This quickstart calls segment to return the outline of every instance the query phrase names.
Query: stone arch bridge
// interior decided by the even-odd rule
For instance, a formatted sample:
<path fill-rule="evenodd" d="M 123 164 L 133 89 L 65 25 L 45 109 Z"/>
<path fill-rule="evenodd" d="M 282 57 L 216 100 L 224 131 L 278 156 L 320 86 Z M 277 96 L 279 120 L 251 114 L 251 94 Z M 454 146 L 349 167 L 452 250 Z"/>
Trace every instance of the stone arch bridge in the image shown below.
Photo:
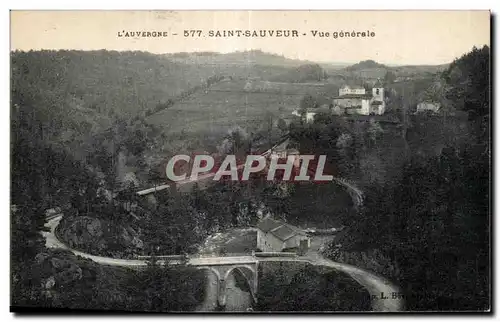
<path fill-rule="evenodd" d="M 372 273 L 350 265 L 331 261 L 319 255 L 307 257 L 290 257 L 285 253 L 262 253 L 254 255 L 214 257 L 185 257 L 177 255 L 173 256 L 158 256 L 158 264 L 164 263 L 185 265 L 209 270 L 217 277 L 218 289 L 217 303 L 225 307 L 227 294 L 226 280 L 234 270 L 246 278 L 252 296 L 255 303 L 257 298 L 258 278 L 258 268 L 259 262 L 283 262 L 287 261 L 298 262 L 304 262 L 314 265 L 327 267 L 344 272 L 365 287 L 371 295 L 373 311 L 401 311 L 405 301 L 399 298 L 390 300 L 380 298 L 380 294 L 400 293 L 400 289 L 385 279 Z M 45 239 L 47 248 L 66 249 L 77 255 L 103 265 L 127 267 L 132 268 L 143 268 L 148 266 L 148 259 L 128 259 L 104 257 L 90 254 L 70 248 L 58 239 L 54 231 L 62 217 L 61 213 L 49 217 L 45 225 L 47 229 L 41 232 Z"/>
<path fill-rule="evenodd" d="M 261 257 L 253 255 L 227 256 L 220 257 L 210 256 L 203 257 L 192 256 L 176 255 L 156 256 L 156 263 L 160 265 L 166 264 L 173 265 L 185 265 L 188 267 L 193 267 L 200 270 L 205 270 L 212 274 L 216 277 L 217 289 L 217 305 L 221 307 L 226 307 L 227 291 L 227 281 L 231 273 L 241 274 L 249 288 L 254 304 L 257 303 L 258 281 L 258 266 L 260 261 L 287 260 L 300 260 L 295 254 L 289 253 L 261 253 L 272 257 Z M 115 259 L 113 264 L 119 264 L 115 261 L 120 261 L 126 266 L 139 269 L 147 267 L 147 262 L 152 258 L 149 256 L 139 256 L 135 260 L 121 260 Z"/>
<path fill-rule="evenodd" d="M 247 283 L 254 303 L 257 303 L 258 279 L 258 261 L 254 260 L 253 262 L 246 263 L 213 265 L 199 266 L 196 268 L 210 271 L 217 277 L 217 304 L 221 307 L 225 307 L 227 298 L 227 281 L 231 273 L 235 272 L 241 274 Z"/>
<path fill-rule="evenodd" d="M 243 256 L 213 257 L 190 257 L 186 265 L 211 272 L 216 277 L 217 283 L 217 304 L 221 307 L 226 307 L 227 291 L 227 281 L 231 273 L 235 272 L 241 275 L 245 280 L 249 288 L 254 304 L 257 303 L 258 283 L 258 267 L 260 262 L 282 262 L 287 261 L 308 263 L 314 265 L 310 258 L 297 256 L 296 254 L 284 252 L 267 252 Z"/>

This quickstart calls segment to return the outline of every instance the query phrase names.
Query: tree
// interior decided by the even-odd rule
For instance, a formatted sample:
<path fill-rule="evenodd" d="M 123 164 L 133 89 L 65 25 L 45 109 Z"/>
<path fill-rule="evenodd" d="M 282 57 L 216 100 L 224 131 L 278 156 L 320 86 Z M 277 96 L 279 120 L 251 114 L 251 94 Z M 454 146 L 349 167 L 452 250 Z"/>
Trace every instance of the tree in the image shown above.
<path fill-rule="evenodd" d="M 398 182 L 372 186 L 366 191 L 365 202 L 361 211 L 345 218 L 345 224 L 352 228 L 337 243 L 342 243 L 344 251 L 365 251 L 378 249 L 396 265 L 400 267 L 400 276 L 389 276 L 397 280 L 403 289 L 410 290 L 416 296 L 407 303 L 410 309 L 429 310 L 481 309 L 487 306 L 488 300 L 489 253 L 488 232 L 489 224 L 488 213 L 489 159 L 479 157 L 480 149 L 476 147 L 459 148 L 448 146 L 440 157 L 423 160 L 417 157 L 411 159 L 405 164 L 402 177 Z M 365 257 L 349 263 L 360 266 L 370 265 L 378 259 Z M 381 275 L 389 272 L 381 266 Z M 470 285 L 467 276 L 476 282 Z M 331 250 L 336 246 L 332 243 Z"/>
<path fill-rule="evenodd" d="M 164 181 L 165 177 L 161 172 L 160 169 L 161 169 L 158 165 L 157 167 L 153 167 L 149 169 L 148 174 L 148 180 L 152 182 L 153 182 L 155 188 L 163 179 Z"/>
<path fill-rule="evenodd" d="M 219 151 L 224 154 L 246 155 L 250 149 L 251 145 L 250 135 L 242 128 L 237 126 L 230 129 L 227 134 L 225 138 L 222 142 L 218 147 Z"/>
<path fill-rule="evenodd" d="M 370 142 L 374 145 L 376 145 L 377 141 L 377 140 L 384 131 L 381 126 L 379 122 L 378 122 L 374 119 L 370 119 L 369 125 L 367 131 L 368 137 Z"/>
<path fill-rule="evenodd" d="M 316 108 L 318 107 L 318 103 L 316 99 L 311 95 L 309 94 L 307 94 L 301 99 L 300 104 L 300 109 L 305 110 L 309 109 L 310 108 Z"/>
<path fill-rule="evenodd" d="M 264 125 L 263 123 L 265 133 L 268 140 L 268 143 L 271 144 L 272 142 L 272 136 L 274 124 L 275 116 L 273 112 L 268 111 L 265 113 L 264 120 Z"/>
<path fill-rule="evenodd" d="M 474 47 L 471 52 L 466 54 L 452 62 L 447 70 L 443 72 L 443 78 L 445 79 L 447 86 L 445 90 L 445 96 L 455 107 L 461 110 L 473 112 L 476 116 L 483 116 L 489 113 L 490 103 L 490 48 L 486 45 L 480 49 Z"/>
<path fill-rule="evenodd" d="M 277 125 L 280 130 L 281 130 L 282 134 L 286 134 L 288 131 L 288 126 L 284 120 L 280 118 Z"/>
<path fill-rule="evenodd" d="M 385 75 L 384 78 L 384 84 L 387 85 L 394 83 L 395 79 L 396 81 L 396 77 L 395 73 L 389 70 L 388 70 Z"/>

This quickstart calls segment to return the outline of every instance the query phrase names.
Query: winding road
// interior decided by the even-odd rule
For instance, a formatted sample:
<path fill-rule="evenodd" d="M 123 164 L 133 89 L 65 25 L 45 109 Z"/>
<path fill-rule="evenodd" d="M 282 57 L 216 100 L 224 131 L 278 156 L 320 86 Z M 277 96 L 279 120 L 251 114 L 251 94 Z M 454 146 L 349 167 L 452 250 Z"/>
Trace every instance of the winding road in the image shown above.
<path fill-rule="evenodd" d="M 382 312 L 395 312 L 404 310 L 404 301 L 397 295 L 401 294 L 399 288 L 384 278 L 375 274 L 357 267 L 342 263 L 335 262 L 323 257 L 318 251 L 312 251 L 305 256 L 295 257 L 257 257 L 249 255 L 245 256 L 227 256 L 219 257 L 215 256 L 195 257 L 190 257 L 186 260 L 172 259 L 159 259 L 157 263 L 162 264 L 168 261 L 169 264 L 186 264 L 192 266 L 203 266 L 233 264 L 244 264 L 260 262 L 273 262 L 282 261 L 305 262 L 314 265 L 328 267 L 346 273 L 363 286 L 370 293 L 372 310 Z M 55 230 L 62 218 L 62 214 L 49 217 L 45 226 L 50 230 L 41 232 L 46 241 L 46 248 L 57 248 L 69 250 L 76 255 L 92 260 L 97 263 L 104 265 L 128 267 L 144 267 L 148 265 L 147 259 L 121 259 L 92 255 L 71 248 L 56 238 Z M 216 304 L 214 277 L 209 273 L 207 277 L 206 300 L 196 309 L 200 311 L 208 311 L 214 308 Z M 356 207 L 363 203 L 363 193 L 353 184 L 343 178 L 336 178 L 335 182 L 348 190 Z M 265 156 L 270 155 L 274 149 L 280 146 L 286 147 L 289 137 L 285 135 L 278 143 L 260 155 Z M 146 195 L 161 190 L 170 188 L 169 184 L 164 185 L 136 192 L 140 195 Z M 201 179 L 211 178 L 214 174 L 210 173 L 199 176 L 197 181 Z M 189 179 L 176 183 L 181 185 L 194 182 Z M 239 168 L 244 166 L 240 164 Z"/>
<path fill-rule="evenodd" d="M 398 297 L 393 298 L 393 294 L 400 294 L 399 288 L 394 285 L 382 277 L 362 269 L 349 265 L 332 261 L 322 257 L 319 253 L 315 252 L 307 256 L 295 257 L 257 257 L 249 255 L 248 256 L 206 257 L 190 257 L 185 263 L 191 266 L 200 266 L 228 264 L 240 264 L 260 262 L 292 261 L 297 262 L 306 262 L 313 265 L 329 267 L 347 274 L 367 289 L 371 296 L 372 311 L 390 312 L 401 311 L 404 307 L 404 301 Z M 81 257 L 93 260 L 97 263 L 104 265 L 128 267 L 142 267 L 147 266 L 147 260 L 133 259 L 120 259 L 93 255 L 70 248 L 56 237 L 55 230 L 63 216 L 59 215 L 49 219 L 45 225 L 50 231 L 41 231 L 46 241 L 46 248 L 57 248 L 69 250 L 74 254 Z M 167 262 L 171 264 L 182 264 L 181 260 L 174 259 Z M 166 260 L 159 260 L 160 264 Z"/>

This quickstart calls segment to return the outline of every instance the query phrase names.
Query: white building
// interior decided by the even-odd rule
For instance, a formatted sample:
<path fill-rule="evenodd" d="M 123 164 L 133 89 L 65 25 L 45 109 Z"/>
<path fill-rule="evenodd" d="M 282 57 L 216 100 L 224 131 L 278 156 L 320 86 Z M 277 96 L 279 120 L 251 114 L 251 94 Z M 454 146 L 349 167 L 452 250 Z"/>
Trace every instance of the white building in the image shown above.
<path fill-rule="evenodd" d="M 257 228 L 257 248 L 264 252 L 272 252 L 291 251 L 295 250 L 304 251 L 310 247 L 310 240 L 304 231 L 297 227 L 267 217 L 258 223 Z"/>
<path fill-rule="evenodd" d="M 343 87 L 339 89 L 339 96 L 348 95 L 365 95 L 366 93 L 366 91 L 364 87 L 358 86 L 354 86 L 344 85 Z"/>
<path fill-rule="evenodd" d="M 304 114 L 304 119 L 306 123 L 312 123 L 314 120 L 315 115 L 317 114 L 316 112 L 306 111 L 305 116 Z M 292 113 L 292 115 L 299 117 L 303 117 L 299 111 L 300 110 L 294 110 Z"/>
<path fill-rule="evenodd" d="M 326 105 L 323 105 L 323 106 L 315 108 L 307 108 L 303 116 L 298 109 L 293 111 L 292 115 L 302 118 L 306 123 L 312 123 L 315 121 L 316 115 L 321 114 L 319 113 L 326 114 L 332 114 L 333 112 L 331 108 Z"/>
<path fill-rule="evenodd" d="M 376 115 L 381 115 L 385 113 L 384 89 L 381 83 L 377 82 L 374 86 L 371 93 L 366 93 L 365 88 L 344 86 L 339 91 L 339 96 L 333 99 L 333 111 L 336 111 L 336 114 L 342 113 L 342 114 Z"/>
<path fill-rule="evenodd" d="M 427 111 L 431 111 L 436 113 L 440 110 L 441 106 L 439 103 L 433 102 L 422 102 L 417 105 L 417 113 Z"/>

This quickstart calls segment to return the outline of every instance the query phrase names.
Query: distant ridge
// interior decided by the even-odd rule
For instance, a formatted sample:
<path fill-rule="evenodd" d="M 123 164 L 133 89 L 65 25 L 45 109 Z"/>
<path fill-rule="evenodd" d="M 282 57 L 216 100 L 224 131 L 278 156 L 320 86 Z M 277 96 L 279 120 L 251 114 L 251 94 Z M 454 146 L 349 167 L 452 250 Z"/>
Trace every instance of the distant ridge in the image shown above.
<path fill-rule="evenodd" d="M 378 63 L 373 60 L 365 60 L 347 67 L 345 69 L 349 71 L 354 71 L 366 69 L 381 68 L 389 68 L 386 65 Z"/>
<path fill-rule="evenodd" d="M 298 83 L 312 81 L 321 81 L 327 78 L 328 76 L 325 70 L 318 64 L 305 64 L 294 68 L 290 68 L 282 74 L 271 78 L 272 81 L 285 82 L 294 83 Z"/>
<path fill-rule="evenodd" d="M 305 60 L 293 59 L 280 55 L 266 52 L 259 50 L 252 50 L 248 51 L 238 51 L 229 53 L 209 52 L 185 52 L 169 54 L 164 55 L 171 60 L 184 63 L 193 64 L 230 64 L 253 65 L 265 65 L 291 67 L 295 67 L 307 64 L 313 64 L 313 62 Z"/>

